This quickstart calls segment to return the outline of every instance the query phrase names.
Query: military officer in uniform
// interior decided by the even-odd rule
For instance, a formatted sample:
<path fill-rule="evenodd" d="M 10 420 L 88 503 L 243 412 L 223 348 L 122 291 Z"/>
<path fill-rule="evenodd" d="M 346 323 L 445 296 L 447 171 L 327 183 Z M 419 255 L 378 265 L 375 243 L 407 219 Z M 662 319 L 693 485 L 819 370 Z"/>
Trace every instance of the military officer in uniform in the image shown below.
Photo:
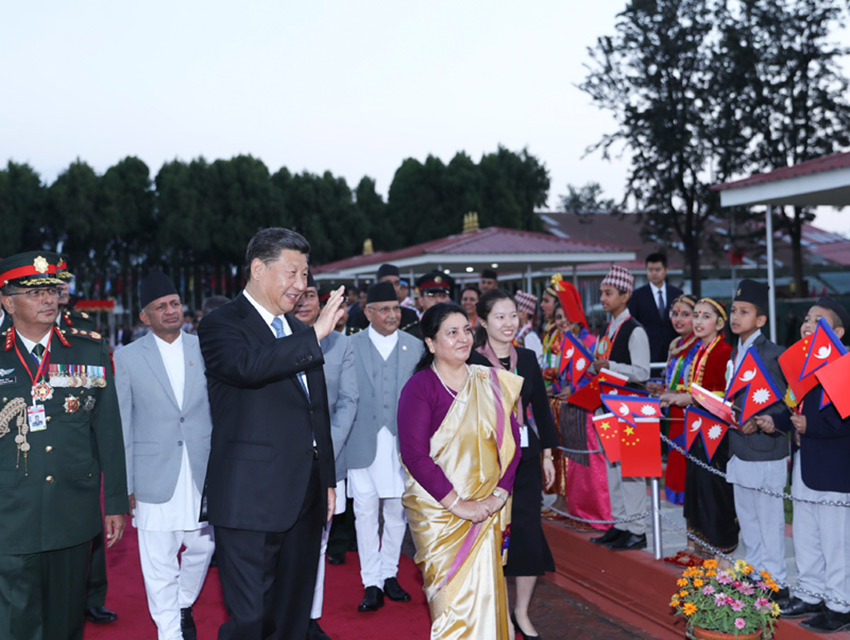
<path fill-rule="evenodd" d="M 451 296 L 454 285 L 454 279 L 450 275 L 440 271 L 433 271 L 423 275 L 417 279 L 416 284 L 421 296 L 423 312 L 429 308 L 439 303 L 451 301 Z"/>
<path fill-rule="evenodd" d="M 60 280 L 55 276 L 59 257 L 51 252 L 28 252 L 7 258 L 0 263 L 3 308 L 12 316 L 13 326 L 5 332 L 0 348 L 0 519 L 0 636 L 17 640 L 79 640 L 82 636 L 86 581 L 92 539 L 104 526 L 108 548 L 121 539 L 128 502 L 123 440 L 111 365 L 106 345 L 99 334 L 73 328 L 63 332 L 56 325 Z M 100 507 L 101 473 L 106 516 L 102 523 Z"/>
<path fill-rule="evenodd" d="M 97 624 L 104 624 L 118 620 L 118 615 L 105 607 L 105 600 L 108 586 L 103 532 L 101 531 L 92 539 L 90 564 L 88 574 L 84 615 L 85 619 Z M 64 282 L 60 286 L 60 293 L 58 302 L 59 312 L 57 316 L 56 323 L 59 328 L 67 330 L 72 328 L 89 331 L 96 329 L 94 321 L 87 313 L 74 310 L 67 308 L 70 301 L 70 281 L 74 278 L 64 257 L 59 256 L 60 261 L 57 265 L 56 277 Z"/>

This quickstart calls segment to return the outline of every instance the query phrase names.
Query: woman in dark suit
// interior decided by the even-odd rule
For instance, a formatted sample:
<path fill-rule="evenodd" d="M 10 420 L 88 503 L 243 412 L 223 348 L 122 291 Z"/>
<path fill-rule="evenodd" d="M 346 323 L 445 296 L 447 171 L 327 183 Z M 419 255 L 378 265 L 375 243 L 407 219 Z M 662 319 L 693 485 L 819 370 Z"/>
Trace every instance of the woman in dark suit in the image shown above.
<path fill-rule="evenodd" d="M 526 638 L 539 638 L 528 616 L 528 609 L 537 579 L 547 571 L 554 571 L 554 561 L 541 527 L 541 495 L 544 482 L 547 488 L 554 482 L 555 476 L 552 448 L 557 446 L 558 439 L 541 371 L 532 350 L 515 347 L 513 343 L 519 324 L 515 301 L 504 291 L 497 289 L 483 294 L 476 305 L 480 326 L 476 331 L 476 347 L 468 362 L 503 368 L 524 377 L 521 394 L 522 408 L 517 412 L 520 425 L 521 458 L 516 474 L 508 558 L 504 570 L 505 576 L 514 576 L 516 581 L 516 603 L 511 616 L 516 631 Z"/>

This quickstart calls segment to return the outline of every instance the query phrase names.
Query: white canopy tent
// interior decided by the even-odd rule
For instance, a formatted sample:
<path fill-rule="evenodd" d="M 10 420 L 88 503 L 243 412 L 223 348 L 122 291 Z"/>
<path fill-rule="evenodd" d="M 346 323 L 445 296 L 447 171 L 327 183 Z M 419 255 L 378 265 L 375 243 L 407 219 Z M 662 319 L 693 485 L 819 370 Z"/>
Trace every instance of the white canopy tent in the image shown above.
<path fill-rule="evenodd" d="M 742 180 L 715 185 L 712 189 L 720 191 L 722 207 L 766 205 L 767 209 L 765 226 L 767 255 L 768 283 L 770 287 L 769 302 L 770 339 L 776 342 L 775 285 L 775 269 L 773 253 L 773 235 L 772 212 L 773 206 L 833 206 L 842 207 L 850 205 L 850 151 L 812 160 L 766 173 L 758 174 Z"/>

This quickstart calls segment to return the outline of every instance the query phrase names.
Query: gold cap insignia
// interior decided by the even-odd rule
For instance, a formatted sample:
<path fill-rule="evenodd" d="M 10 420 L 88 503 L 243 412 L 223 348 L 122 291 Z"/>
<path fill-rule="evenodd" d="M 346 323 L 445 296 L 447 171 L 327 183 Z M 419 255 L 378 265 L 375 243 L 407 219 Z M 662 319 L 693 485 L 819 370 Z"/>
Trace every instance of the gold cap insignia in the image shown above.
<path fill-rule="evenodd" d="M 34 259 L 33 266 L 38 273 L 45 273 L 48 271 L 49 263 L 43 256 L 39 256 Z"/>
<path fill-rule="evenodd" d="M 442 282 L 442 280 L 441 276 L 437 276 L 434 278 L 434 282 L 438 283 Z"/>
<path fill-rule="evenodd" d="M 742 292 L 741 288 L 738 288 L 736 293 L 736 297 L 741 296 Z"/>

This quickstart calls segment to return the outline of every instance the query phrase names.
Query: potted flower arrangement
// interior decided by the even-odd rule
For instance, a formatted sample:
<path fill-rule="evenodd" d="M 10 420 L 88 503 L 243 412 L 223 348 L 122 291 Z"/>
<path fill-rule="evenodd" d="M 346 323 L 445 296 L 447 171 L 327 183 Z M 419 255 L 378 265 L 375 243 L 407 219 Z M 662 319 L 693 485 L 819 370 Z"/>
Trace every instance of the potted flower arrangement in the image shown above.
<path fill-rule="evenodd" d="M 685 616 L 689 638 L 706 639 L 737 638 L 741 640 L 769 639 L 773 637 L 775 621 L 780 613 L 778 605 L 770 600 L 770 596 L 780 589 L 767 572 L 761 572 L 757 578 L 753 577 L 753 567 L 738 559 L 730 569 L 720 570 L 716 560 L 706 560 L 701 567 L 688 567 L 677 581 L 678 588 L 670 603 L 678 615 Z"/>

